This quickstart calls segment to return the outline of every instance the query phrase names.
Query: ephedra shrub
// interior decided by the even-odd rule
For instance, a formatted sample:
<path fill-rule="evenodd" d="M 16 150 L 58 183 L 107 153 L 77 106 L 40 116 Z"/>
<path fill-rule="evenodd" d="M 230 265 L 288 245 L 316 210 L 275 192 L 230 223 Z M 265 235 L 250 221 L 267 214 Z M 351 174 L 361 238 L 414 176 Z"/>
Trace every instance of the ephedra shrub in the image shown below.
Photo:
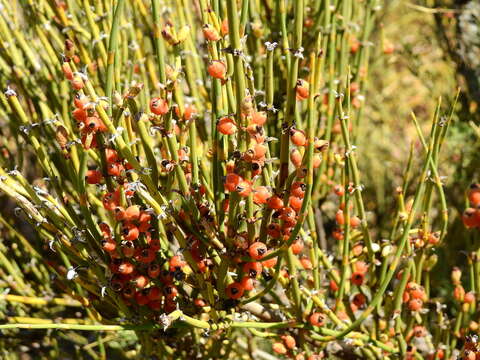
<path fill-rule="evenodd" d="M 421 146 L 409 153 L 401 183 L 394 195 L 398 207 L 391 213 L 390 237 L 383 240 L 366 210 L 355 142 L 359 128 L 369 119 L 365 114 L 368 72 L 371 56 L 391 56 L 394 46 L 375 35 L 381 1 L 253 0 L 28 1 L 1 2 L 0 29 L 0 79 L 4 89 L 0 114 L 2 120 L 0 188 L 5 204 L 1 219 L 5 235 L 0 262 L 5 312 L 0 330 L 9 336 L 1 341 L 10 358 L 40 347 L 36 356 L 57 357 L 74 343 L 78 357 L 95 358 L 255 358 L 290 358 L 300 359 L 341 358 L 441 359 L 459 355 L 475 359 L 477 319 L 475 292 L 479 285 L 477 264 L 470 266 L 472 277 L 465 291 L 458 268 L 451 277 L 455 292 L 447 298 L 432 298 L 433 286 L 430 276 L 436 265 L 436 251 L 448 229 L 448 210 L 438 166 L 441 149 L 454 112 L 439 105 L 432 117 L 430 134 L 424 135 L 415 119 Z M 34 346 L 22 343 L 23 328 L 55 329 Z M 79 333 L 68 338 L 62 331 L 90 331 L 88 338 Z"/>

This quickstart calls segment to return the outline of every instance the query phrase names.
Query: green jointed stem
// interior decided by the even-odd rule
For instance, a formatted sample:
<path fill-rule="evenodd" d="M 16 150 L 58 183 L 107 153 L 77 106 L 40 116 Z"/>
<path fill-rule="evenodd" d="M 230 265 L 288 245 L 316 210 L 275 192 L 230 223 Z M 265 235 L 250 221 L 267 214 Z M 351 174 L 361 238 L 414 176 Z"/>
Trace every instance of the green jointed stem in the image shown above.
<path fill-rule="evenodd" d="M 113 17 L 113 22 L 111 28 L 109 40 L 108 50 L 106 87 L 105 91 L 106 95 L 109 99 L 109 106 L 108 113 L 111 117 L 113 108 L 113 97 L 114 83 L 115 61 L 115 57 L 117 53 L 118 45 L 118 39 L 120 23 L 122 17 L 125 0 L 118 0 Z"/>

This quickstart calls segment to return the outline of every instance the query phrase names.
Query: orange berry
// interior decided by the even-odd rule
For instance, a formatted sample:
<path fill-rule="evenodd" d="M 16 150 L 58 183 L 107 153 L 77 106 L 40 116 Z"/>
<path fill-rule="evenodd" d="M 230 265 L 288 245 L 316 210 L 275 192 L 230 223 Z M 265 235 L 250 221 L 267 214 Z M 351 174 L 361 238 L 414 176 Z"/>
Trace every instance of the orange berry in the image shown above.
<path fill-rule="evenodd" d="M 207 304 L 204 300 L 200 298 L 196 298 L 194 301 L 194 304 L 199 307 L 205 307 Z"/>
<path fill-rule="evenodd" d="M 160 274 L 161 269 L 160 268 L 158 265 L 159 264 L 153 264 L 153 263 L 149 265 L 148 270 L 148 276 L 151 278 L 157 278 Z"/>
<path fill-rule="evenodd" d="M 309 83 L 302 79 L 300 79 L 297 81 L 296 90 L 296 96 L 297 100 L 304 100 L 308 98 L 309 94 Z"/>
<path fill-rule="evenodd" d="M 467 208 L 464 212 L 462 216 L 462 219 L 464 224 L 467 228 L 471 228 L 479 226 L 478 225 L 478 223 L 476 215 L 476 210 L 472 208 Z"/>
<path fill-rule="evenodd" d="M 363 284 L 364 279 L 365 275 L 364 273 L 356 272 L 354 272 L 351 277 L 351 282 L 355 285 L 359 286 Z"/>
<path fill-rule="evenodd" d="M 356 257 L 360 256 L 363 252 L 364 247 L 363 247 L 362 243 L 356 243 L 352 248 L 352 254 Z"/>
<path fill-rule="evenodd" d="M 339 288 L 337 283 L 333 280 L 330 280 L 329 285 L 331 291 L 334 292 L 338 291 Z"/>
<path fill-rule="evenodd" d="M 235 191 L 237 186 L 243 179 L 238 175 L 232 172 L 227 174 L 224 185 L 225 189 L 229 191 Z"/>
<path fill-rule="evenodd" d="M 242 284 L 238 282 L 234 282 L 234 283 L 229 284 L 226 289 L 226 294 L 229 298 L 233 299 L 237 299 L 243 296 L 244 290 L 244 288 Z"/>
<path fill-rule="evenodd" d="M 74 104 L 77 109 L 83 109 L 85 105 L 89 102 L 89 97 L 83 94 L 79 93 L 76 93 L 74 99 Z"/>
<path fill-rule="evenodd" d="M 157 97 L 151 99 L 150 104 L 150 110 L 153 114 L 158 115 L 163 115 L 167 114 L 169 110 L 169 106 L 167 100 Z"/>
<path fill-rule="evenodd" d="M 101 124 L 101 120 L 98 118 L 94 116 L 90 116 L 92 117 L 87 117 L 84 123 L 85 126 L 83 130 L 89 132 L 95 132 L 99 130 L 100 130 Z"/>
<path fill-rule="evenodd" d="M 261 262 L 263 267 L 268 268 L 273 268 L 277 263 L 277 257 L 273 257 L 273 258 L 268 259 Z M 269 250 L 265 253 L 264 257 L 268 256 L 272 251 L 273 250 Z"/>
<path fill-rule="evenodd" d="M 361 293 L 358 293 L 354 295 L 352 302 L 359 308 L 363 306 L 366 302 L 367 301 L 366 296 Z"/>
<path fill-rule="evenodd" d="M 202 30 L 205 38 L 209 41 L 217 41 L 221 38 L 218 32 L 214 27 L 209 24 L 205 24 Z"/>
<path fill-rule="evenodd" d="M 307 142 L 306 136 L 304 131 L 295 129 L 291 129 L 290 132 L 290 137 L 293 144 L 297 146 L 305 146 Z"/>
<path fill-rule="evenodd" d="M 426 331 L 425 327 L 420 325 L 416 325 L 413 329 L 413 335 L 418 338 L 426 336 Z"/>
<path fill-rule="evenodd" d="M 263 165 L 261 161 L 253 161 L 251 162 L 252 176 L 256 176 L 261 174 Z"/>
<path fill-rule="evenodd" d="M 264 158 L 266 154 L 267 150 L 267 148 L 265 145 L 261 144 L 256 144 L 254 148 L 254 156 L 256 160 L 259 160 Z"/>
<path fill-rule="evenodd" d="M 230 135 L 234 134 L 237 130 L 237 128 L 236 124 L 234 120 L 228 117 L 223 117 L 218 121 L 217 125 L 217 129 L 221 134 L 226 135 Z"/>
<path fill-rule="evenodd" d="M 223 37 L 229 33 L 229 28 L 228 19 L 226 18 L 222 21 L 221 26 L 221 33 Z"/>
<path fill-rule="evenodd" d="M 288 350 L 286 348 L 284 344 L 279 342 L 275 342 L 272 346 L 272 348 L 275 353 L 283 355 L 287 353 Z"/>
<path fill-rule="evenodd" d="M 254 111 L 252 114 L 252 120 L 251 118 L 252 123 L 256 124 L 257 125 L 262 126 L 266 123 L 267 119 L 267 116 L 265 112 L 263 111 L 259 111 L 261 112 Z"/>
<path fill-rule="evenodd" d="M 290 191 L 291 195 L 295 196 L 299 198 L 303 198 L 305 194 L 306 188 L 306 184 L 302 182 L 296 181 L 291 186 Z"/>
<path fill-rule="evenodd" d="M 350 39 L 350 52 L 354 54 L 355 53 L 357 52 L 360 46 L 360 44 L 359 40 L 354 37 Z"/>
<path fill-rule="evenodd" d="M 153 248 L 146 248 L 142 249 L 139 249 L 136 251 L 135 258 L 138 261 L 144 264 L 148 264 L 155 260 L 156 252 Z"/>
<path fill-rule="evenodd" d="M 109 211 L 113 211 L 117 206 L 119 202 L 119 193 L 117 192 L 109 192 L 111 193 L 106 193 L 103 197 L 102 202 L 105 209 Z"/>
<path fill-rule="evenodd" d="M 257 187 L 253 189 L 253 200 L 255 204 L 265 204 L 271 196 L 271 194 L 267 187 L 263 186 L 257 186 Z"/>
<path fill-rule="evenodd" d="M 423 301 L 427 300 L 426 299 L 426 294 L 424 288 L 420 286 L 418 286 L 410 290 L 410 296 L 414 299 L 419 299 Z"/>
<path fill-rule="evenodd" d="M 169 263 L 170 271 L 173 271 L 177 269 L 180 269 L 186 266 L 187 264 L 180 255 L 175 255 L 170 258 Z"/>
<path fill-rule="evenodd" d="M 265 244 L 261 242 L 256 242 L 252 244 L 251 244 L 249 248 L 249 254 L 253 259 L 258 260 L 262 258 L 265 254 L 267 252 L 267 248 Z"/>
<path fill-rule="evenodd" d="M 304 20 L 304 27 L 309 28 L 313 26 L 314 25 L 314 21 L 313 19 L 309 17 Z"/>
<path fill-rule="evenodd" d="M 289 199 L 289 204 L 291 208 L 295 210 L 296 213 L 300 212 L 302 206 L 303 200 L 304 199 L 294 196 L 290 196 Z"/>
<path fill-rule="evenodd" d="M 131 257 L 134 255 L 135 251 L 135 247 L 132 241 L 127 241 L 123 243 L 122 248 L 122 252 L 125 257 Z"/>
<path fill-rule="evenodd" d="M 291 247 L 290 247 L 294 255 L 297 255 L 301 253 L 304 247 L 304 243 L 303 240 L 299 239 L 297 239 L 292 243 Z"/>
<path fill-rule="evenodd" d="M 305 270 L 311 270 L 313 269 L 313 265 L 311 261 L 306 257 L 302 257 L 300 260 L 300 262 L 302 266 Z"/>
<path fill-rule="evenodd" d="M 149 278 L 143 275 L 139 275 L 133 279 L 133 281 L 136 287 L 141 289 L 145 288 L 148 284 L 149 282 Z"/>
<path fill-rule="evenodd" d="M 464 286 L 458 285 L 454 288 L 454 290 L 453 294 L 454 298 L 458 301 L 464 301 L 465 293 L 465 291 L 463 287 Z"/>
<path fill-rule="evenodd" d="M 338 196 L 343 196 L 344 194 L 344 187 L 342 185 L 338 184 L 336 185 L 335 185 L 333 189 L 334 193 Z"/>
<path fill-rule="evenodd" d="M 252 190 L 252 186 L 250 181 L 246 180 L 243 180 L 239 182 L 236 187 L 235 190 L 241 197 L 248 197 Z"/>
<path fill-rule="evenodd" d="M 197 111 L 194 105 L 187 105 L 184 110 L 183 119 L 186 121 L 190 120 L 196 113 Z"/>
<path fill-rule="evenodd" d="M 116 162 L 118 163 L 112 163 L 107 165 L 107 173 L 112 176 L 120 176 L 123 170 L 124 170 L 124 166 L 120 163 Z"/>
<path fill-rule="evenodd" d="M 480 185 L 479 183 L 475 183 L 470 186 L 468 197 L 472 207 L 477 207 L 477 205 L 480 205 Z"/>
<path fill-rule="evenodd" d="M 103 240 L 102 243 L 101 241 L 102 249 L 107 252 L 111 252 L 115 251 L 116 247 L 116 243 L 115 241 L 111 239 L 106 239 L 108 240 Z"/>
<path fill-rule="evenodd" d="M 368 270 L 368 265 L 363 261 L 356 261 L 353 265 L 353 267 L 354 271 L 359 273 L 366 274 Z"/>
<path fill-rule="evenodd" d="M 294 225 L 296 222 L 296 214 L 295 210 L 290 207 L 285 207 L 281 210 L 280 219 L 283 220 L 285 225 L 288 226 Z"/>
<path fill-rule="evenodd" d="M 284 335 L 280 337 L 284 342 L 285 346 L 289 349 L 294 349 L 296 345 L 296 342 L 294 337 L 290 335 Z"/>
<path fill-rule="evenodd" d="M 335 216 L 336 222 L 339 226 L 344 225 L 345 221 L 343 212 L 342 210 L 338 210 Z"/>
<path fill-rule="evenodd" d="M 88 184 L 98 184 L 102 181 L 103 177 L 101 172 L 97 170 L 87 170 L 86 174 L 85 179 Z"/>
<path fill-rule="evenodd" d="M 123 261 L 118 267 L 118 273 L 125 275 L 132 274 L 135 268 L 133 264 L 127 261 Z"/>
<path fill-rule="evenodd" d="M 87 111 L 83 109 L 78 108 L 74 110 L 73 109 L 72 115 L 76 121 L 77 120 L 79 122 L 84 122 L 86 121 L 88 116 Z"/>
<path fill-rule="evenodd" d="M 254 289 L 254 280 L 248 276 L 244 276 L 241 281 L 241 285 L 242 285 L 245 291 L 250 291 Z"/>
<path fill-rule="evenodd" d="M 336 240 L 343 240 L 344 236 L 343 231 L 342 229 L 337 228 L 333 230 L 332 235 Z"/>
<path fill-rule="evenodd" d="M 130 221 L 134 221 L 138 219 L 140 215 L 140 207 L 137 205 L 131 205 L 133 206 L 129 206 L 125 211 L 125 220 Z"/>
<path fill-rule="evenodd" d="M 101 222 L 100 224 L 99 222 L 99 227 L 102 232 L 103 237 L 105 238 L 109 238 L 111 235 L 111 230 L 110 226 L 106 223 L 105 222 Z"/>
<path fill-rule="evenodd" d="M 358 227 L 361 223 L 361 222 L 360 218 L 356 216 L 352 216 L 350 219 L 350 225 L 353 229 L 354 228 Z"/>
<path fill-rule="evenodd" d="M 227 69 L 226 65 L 222 61 L 218 60 L 213 60 L 208 66 L 207 70 L 210 76 L 211 76 L 218 79 L 224 80 L 226 75 Z"/>
<path fill-rule="evenodd" d="M 464 303 L 471 304 L 475 303 L 475 293 L 470 291 L 464 295 L 464 300 L 463 298 Z"/>
<path fill-rule="evenodd" d="M 322 162 L 322 156 L 319 154 L 315 154 L 313 155 L 312 164 L 314 169 L 318 169 Z"/>
<path fill-rule="evenodd" d="M 267 226 L 267 234 L 273 238 L 279 238 L 281 234 L 280 231 L 280 225 L 276 223 L 272 223 Z"/>
<path fill-rule="evenodd" d="M 178 294 L 178 289 L 173 285 L 169 285 L 165 287 L 164 287 L 163 291 L 167 299 L 174 299 Z"/>
<path fill-rule="evenodd" d="M 242 269 L 244 273 L 248 274 L 251 278 L 255 278 L 259 275 L 260 275 L 262 271 L 262 267 L 263 267 L 261 262 L 248 262 L 243 265 Z"/>
<path fill-rule="evenodd" d="M 325 324 L 325 320 L 326 318 L 324 314 L 319 312 L 315 312 L 309 316 L 309 322 L 314 326 L 322 326 Z"/>
<path fill-rule="evenodd" d="M 62 62 L 62 70 L 65 77 L 67 79 L 71 81 L 74 79 L 73 71 L 72 70 L 69 63 L 68 62 L 64 62 L 63 64 Z"/>
<path fill-rule="evenodd" d="M 123 228 L 122 230 L 122 234 L 126 240 L 132 241 L 138 239 L 139 235 L 139 231 L 136 225 L 132 223 L 126 223 Z"/>
<path fill-rule="evenodd" d="M 303 158 L 299 150 L 295 148 L 296 149 L 292 149 L 290 153 L 290 159 L 295 168 L 297 168 L 297 169 L 301 167 Z"/>
<path fill-rule="evenodd" d="M 117 151 L 113 149 L 109 148 L 105 149 L 105 154 L 106 160 L 108 163 L 117 162 L 119 159 Z"/>
<path fill-rule="evenodd" d="M 148 223 L 151 219 L 152 217 L 150 213 L 146 211 L 141 211 L 138 220 L 141 223 Z"/>
<path fill-rule="evenodd" d="M 271 197 L 270 197 L 268 201 L 267 202 L 267 206 L 271 209 L 275 210 L 279 210 L 283 208 L 284 204 L 282 199 L 279 196 L 275 195 Z"/>
<path fill-rule="evenodd" d="M 81 77 L 77 76 L 75 76 L 71 81 L 72 86 L 76 91 L 80 90 L 84 87 L 84 83 Z"/>
<path fill-rule="evenodd" d="M 422 300 L 418 299 L 413 299 L 408 302 L 408 306 L 411 311 L 418 311 L 422 309 L 423 304 Z"/>

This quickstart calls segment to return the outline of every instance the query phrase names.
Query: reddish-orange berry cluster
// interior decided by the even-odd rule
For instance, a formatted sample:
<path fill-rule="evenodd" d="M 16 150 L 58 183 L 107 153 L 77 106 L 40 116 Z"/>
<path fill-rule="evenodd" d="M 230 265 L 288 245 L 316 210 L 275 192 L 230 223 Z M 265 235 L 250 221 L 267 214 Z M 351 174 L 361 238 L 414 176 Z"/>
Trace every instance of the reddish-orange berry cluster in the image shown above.
<path fill-rule="evenodd" d="M 468 228 L 480 228 L 480 184 L 475 183 L 470 186 L 468 196 L 470 207 L 465 210 L 462 216 L 463 224 Z"/>
<path fill-rule="evenodd" d="M 427 295 L 423 287 L 419 285 L 414 282 L 408 282 L 405 291 L 403 295 L 403 302 L 408 304 L 408 308 L 412 311 L 416 312 L 420 311 L 423 307 L 424 302 L 427 301 Z"/>

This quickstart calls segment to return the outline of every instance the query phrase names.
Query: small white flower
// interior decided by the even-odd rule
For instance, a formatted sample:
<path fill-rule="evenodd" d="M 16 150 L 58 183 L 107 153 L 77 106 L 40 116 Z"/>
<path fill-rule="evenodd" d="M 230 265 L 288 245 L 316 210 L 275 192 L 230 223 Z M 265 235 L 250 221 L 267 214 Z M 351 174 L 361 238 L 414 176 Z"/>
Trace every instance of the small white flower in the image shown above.
<path fill-rule="evenodd" d="M 300 59 L 304 59 L 303 53 L 305 48 L 301 47 L 297 49 L 294 54 L 294 57 L 296 57 Z"/>
<path fill-rule="evenodd" d="M 267 49 L 267 51 L 273 51 L 278 45 L 277 41 L 272 43 L 267 41 L 267 42 L 264 43 Z"/>
<path fill-rule="evenodd" d="M 13 89 L 8 86 L 7 89 L 4 94 L 5 94 L 6 97 L 17 96 L 17 94 Z"/>
<path fill-rule="evenodd" d="M 161 315 L 160 316 L 159 321 L 162 326 L 163 326 L 163 330 L 165 331 L 169 328 L 172 323 L 172 321 L 170 317 L 166 314 L 165 313 Z"/>
<path fill-rule="evenodd" d="M 71 280 L 75 279 L 78 275 L 77 271 L 75 270 L 78 268 L 70 267 L 67 272 L 67 276 L 66 274 L 67 280 Z"/>

